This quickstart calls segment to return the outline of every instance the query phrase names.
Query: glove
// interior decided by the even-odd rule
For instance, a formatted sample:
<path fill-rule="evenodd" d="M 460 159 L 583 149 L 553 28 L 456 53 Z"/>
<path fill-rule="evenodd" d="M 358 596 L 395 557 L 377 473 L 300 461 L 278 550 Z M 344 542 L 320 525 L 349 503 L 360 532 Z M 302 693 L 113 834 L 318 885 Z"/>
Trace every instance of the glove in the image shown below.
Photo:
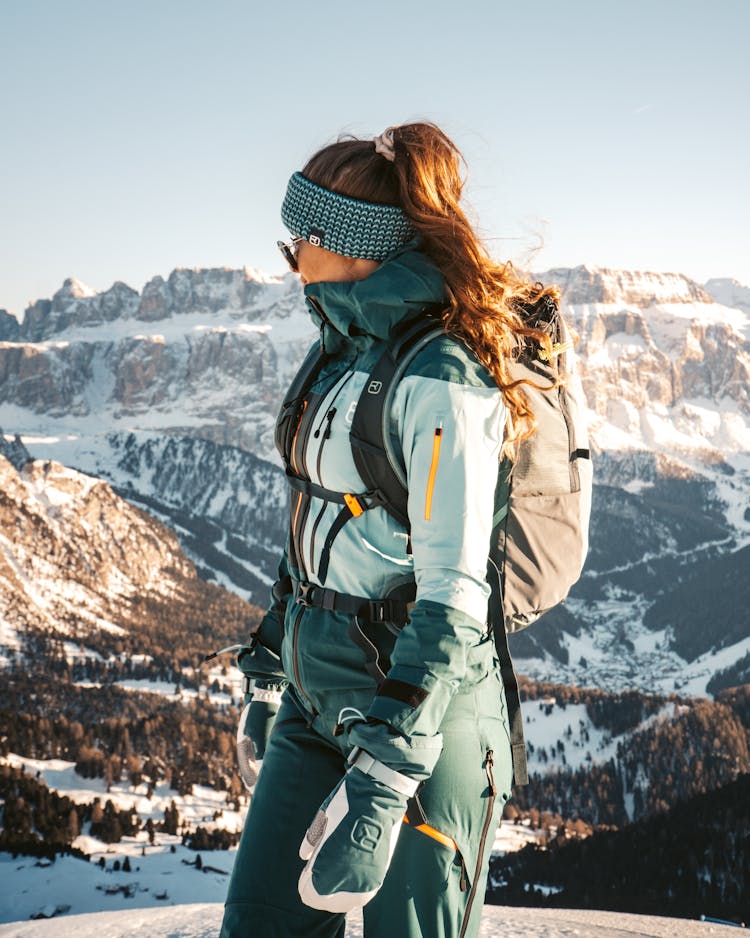
<path fill-rule="evenodd" d="M 256 679 L 251 691 L 248 672 L 251 665 L 251 657 L 245 650 L 238 658 L 238 666 L 244 671 L 243 686 L 248 688 L 244 700 L 244 704 L 237 729 L 237 759 L 240 769 L 240 777 L 245 788 L 252 793 L 258 780 L 260 767 L 279 707 L 286 682 Z M 270 657 L 270 652 L 265 652 L 266 656 Z"/>
<path fill-rule="evenodd" d="M 262 760 L 280 704 L 282 691 L 278 687 L 260 688 L 256 687 L 252 696 L 246 695 L 246 701 L 239 720 L 237 735 L 237 756 L 241 779 L 248 792 L 252 793 L 257 782 Z"/>
<path fill-rule="evenodd" d="M 390 768 L 356 747 L 349 758 L 350 768 L 317 813 L 301 844 L 299 854 L 306 863 L 299 880 L 298 889 L 302 901 L 311 908 L 338 913 L 347 913 L 368 903 L 381 887 L 391 861 L 401 829 L 408 799 L 416 793 L 420 782 Z"/>

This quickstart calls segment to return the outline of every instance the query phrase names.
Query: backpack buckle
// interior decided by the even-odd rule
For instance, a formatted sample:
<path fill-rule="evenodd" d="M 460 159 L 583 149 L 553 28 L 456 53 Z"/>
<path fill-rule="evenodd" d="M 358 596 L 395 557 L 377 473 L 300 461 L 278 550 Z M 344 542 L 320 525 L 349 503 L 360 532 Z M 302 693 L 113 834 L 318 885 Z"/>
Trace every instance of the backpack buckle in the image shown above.
<path fill-rule="evenodd" d="M 314 588 L 314 585 L 306 582 L 298 582 L 296 587 L 295 596 L 295 603 L 304 606 L 309 606 L 312 604 L 311 593 Z"/>
<path fill-rule="evenodd" d="M 386 601 L 380 600 L 370 600 L 367 605 L 367 621 L 374 623 L 381 623 L 387 621 L 386 608 Z"/>
<path fill-rule="evenodd" d="M 359 496 L 349 493 L 344 493 L 343 500 L 354 518 L 361 516 L 367 508 L 368 506 L 364 504 Z"/>

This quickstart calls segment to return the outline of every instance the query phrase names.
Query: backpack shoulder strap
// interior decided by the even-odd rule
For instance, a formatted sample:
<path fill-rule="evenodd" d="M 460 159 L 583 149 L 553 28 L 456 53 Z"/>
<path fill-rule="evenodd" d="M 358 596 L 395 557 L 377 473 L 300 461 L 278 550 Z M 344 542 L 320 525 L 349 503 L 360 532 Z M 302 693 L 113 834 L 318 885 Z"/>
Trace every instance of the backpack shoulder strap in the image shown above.
<path fill-rule="evenodd" d="M 291 449 L 291 443 L 297 426 L 301 408 L 304 400 L 315 380 L 329 357 L 319 342 L 311 347 L 291 383 L 284 398 L 277 420 L 275 434 L 275 441 L 276 447 L 286 467 L 288 465 Z"/>
<path fill-rule="evenodd" d="M 407 497 L 406 480 L 395 464 L 389 443 L 389 417 L 392 400 L 398 381 L 417 353 L 432 339 L 446 333 L 440 319 L 431 316 L 418 321 L 392 339 L 367 378 L 355 410 L 350 431 L 350 442 L 355 465 L 367 489 L 377 493 L 386 511 L 408 531 L 410 527 L 407 511 Z"/>

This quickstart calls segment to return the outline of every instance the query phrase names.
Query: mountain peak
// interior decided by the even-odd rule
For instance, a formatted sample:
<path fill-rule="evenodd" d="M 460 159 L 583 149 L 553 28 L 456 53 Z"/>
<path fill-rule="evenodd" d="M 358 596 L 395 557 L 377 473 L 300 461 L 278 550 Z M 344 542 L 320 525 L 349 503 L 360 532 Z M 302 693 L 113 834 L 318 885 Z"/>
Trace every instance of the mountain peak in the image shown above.
<path fill-rule="evenodd" d="M 737 280 L 730 278 L 711 278 L 704 284 L 704 288 L 709 295 L 713 297 L 715 301 L 723 305 L 742 309 L 746 312 L 750 312 L 750 287 L 742 284 Z"/>
<path fill-rule="evenodd" d="M 66 295 L 77 299 L 93 297 L 97 295 L 97 291 L 85 284 L 81 281 L 74 277 L 69 277 L 64 280 L 63 286 L 57 292 L 54 296 Z"/>
<path fill-rule="evenodd" d="M 713 303 L 714 299 L 704 288 L 684 274 L 677 273 L 614 269 L 584 265 L 571 268 L 553 268 L 531 276 L 546 283 L 557 283 L 561 288 L 564 300 L 571 305 L 589 303 L 620 303 L 642 307 L 670 303 Z"/>

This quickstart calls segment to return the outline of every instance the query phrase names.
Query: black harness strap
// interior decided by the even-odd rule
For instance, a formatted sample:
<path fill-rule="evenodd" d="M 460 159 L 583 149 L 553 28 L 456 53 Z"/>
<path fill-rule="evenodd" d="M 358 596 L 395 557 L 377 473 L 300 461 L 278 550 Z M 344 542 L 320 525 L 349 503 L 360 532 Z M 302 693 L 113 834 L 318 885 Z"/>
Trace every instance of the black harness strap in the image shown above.
<path fill-rule="evenodd" d="M 298 476 L 287 470 L 286 474 L 287 482 L 292 490 L 303 493 L 304 495 L 317 497 L 333 503 L 346 505 L 345 493 L 331 490 L 316 484 L 305 478 Z"/>
<path fill-rule="evenodd" d="M 294 600 L 297 604 L 316 607 L 330 611 L 337 611 L 347 615 L 357 616 L 368 622 L 377 623 L 392 623 L 403 626 L 408 620 L 410 604 L 416 594 L 416 584 L 413 585 L 410 598 L 402 599 L 371 599 L 344 594 L 322 586 L 292 580 L 294 587 Z"/>
<path fill-rule="evenodd" d="M 354 515 L 348 504 L 344 506 L 331 525 L 326 536 L 321 552 L 317 575 L 321 582 L 325 584 L 330 558 L 331 548 L 336 537 L 344 526 Z"/>

